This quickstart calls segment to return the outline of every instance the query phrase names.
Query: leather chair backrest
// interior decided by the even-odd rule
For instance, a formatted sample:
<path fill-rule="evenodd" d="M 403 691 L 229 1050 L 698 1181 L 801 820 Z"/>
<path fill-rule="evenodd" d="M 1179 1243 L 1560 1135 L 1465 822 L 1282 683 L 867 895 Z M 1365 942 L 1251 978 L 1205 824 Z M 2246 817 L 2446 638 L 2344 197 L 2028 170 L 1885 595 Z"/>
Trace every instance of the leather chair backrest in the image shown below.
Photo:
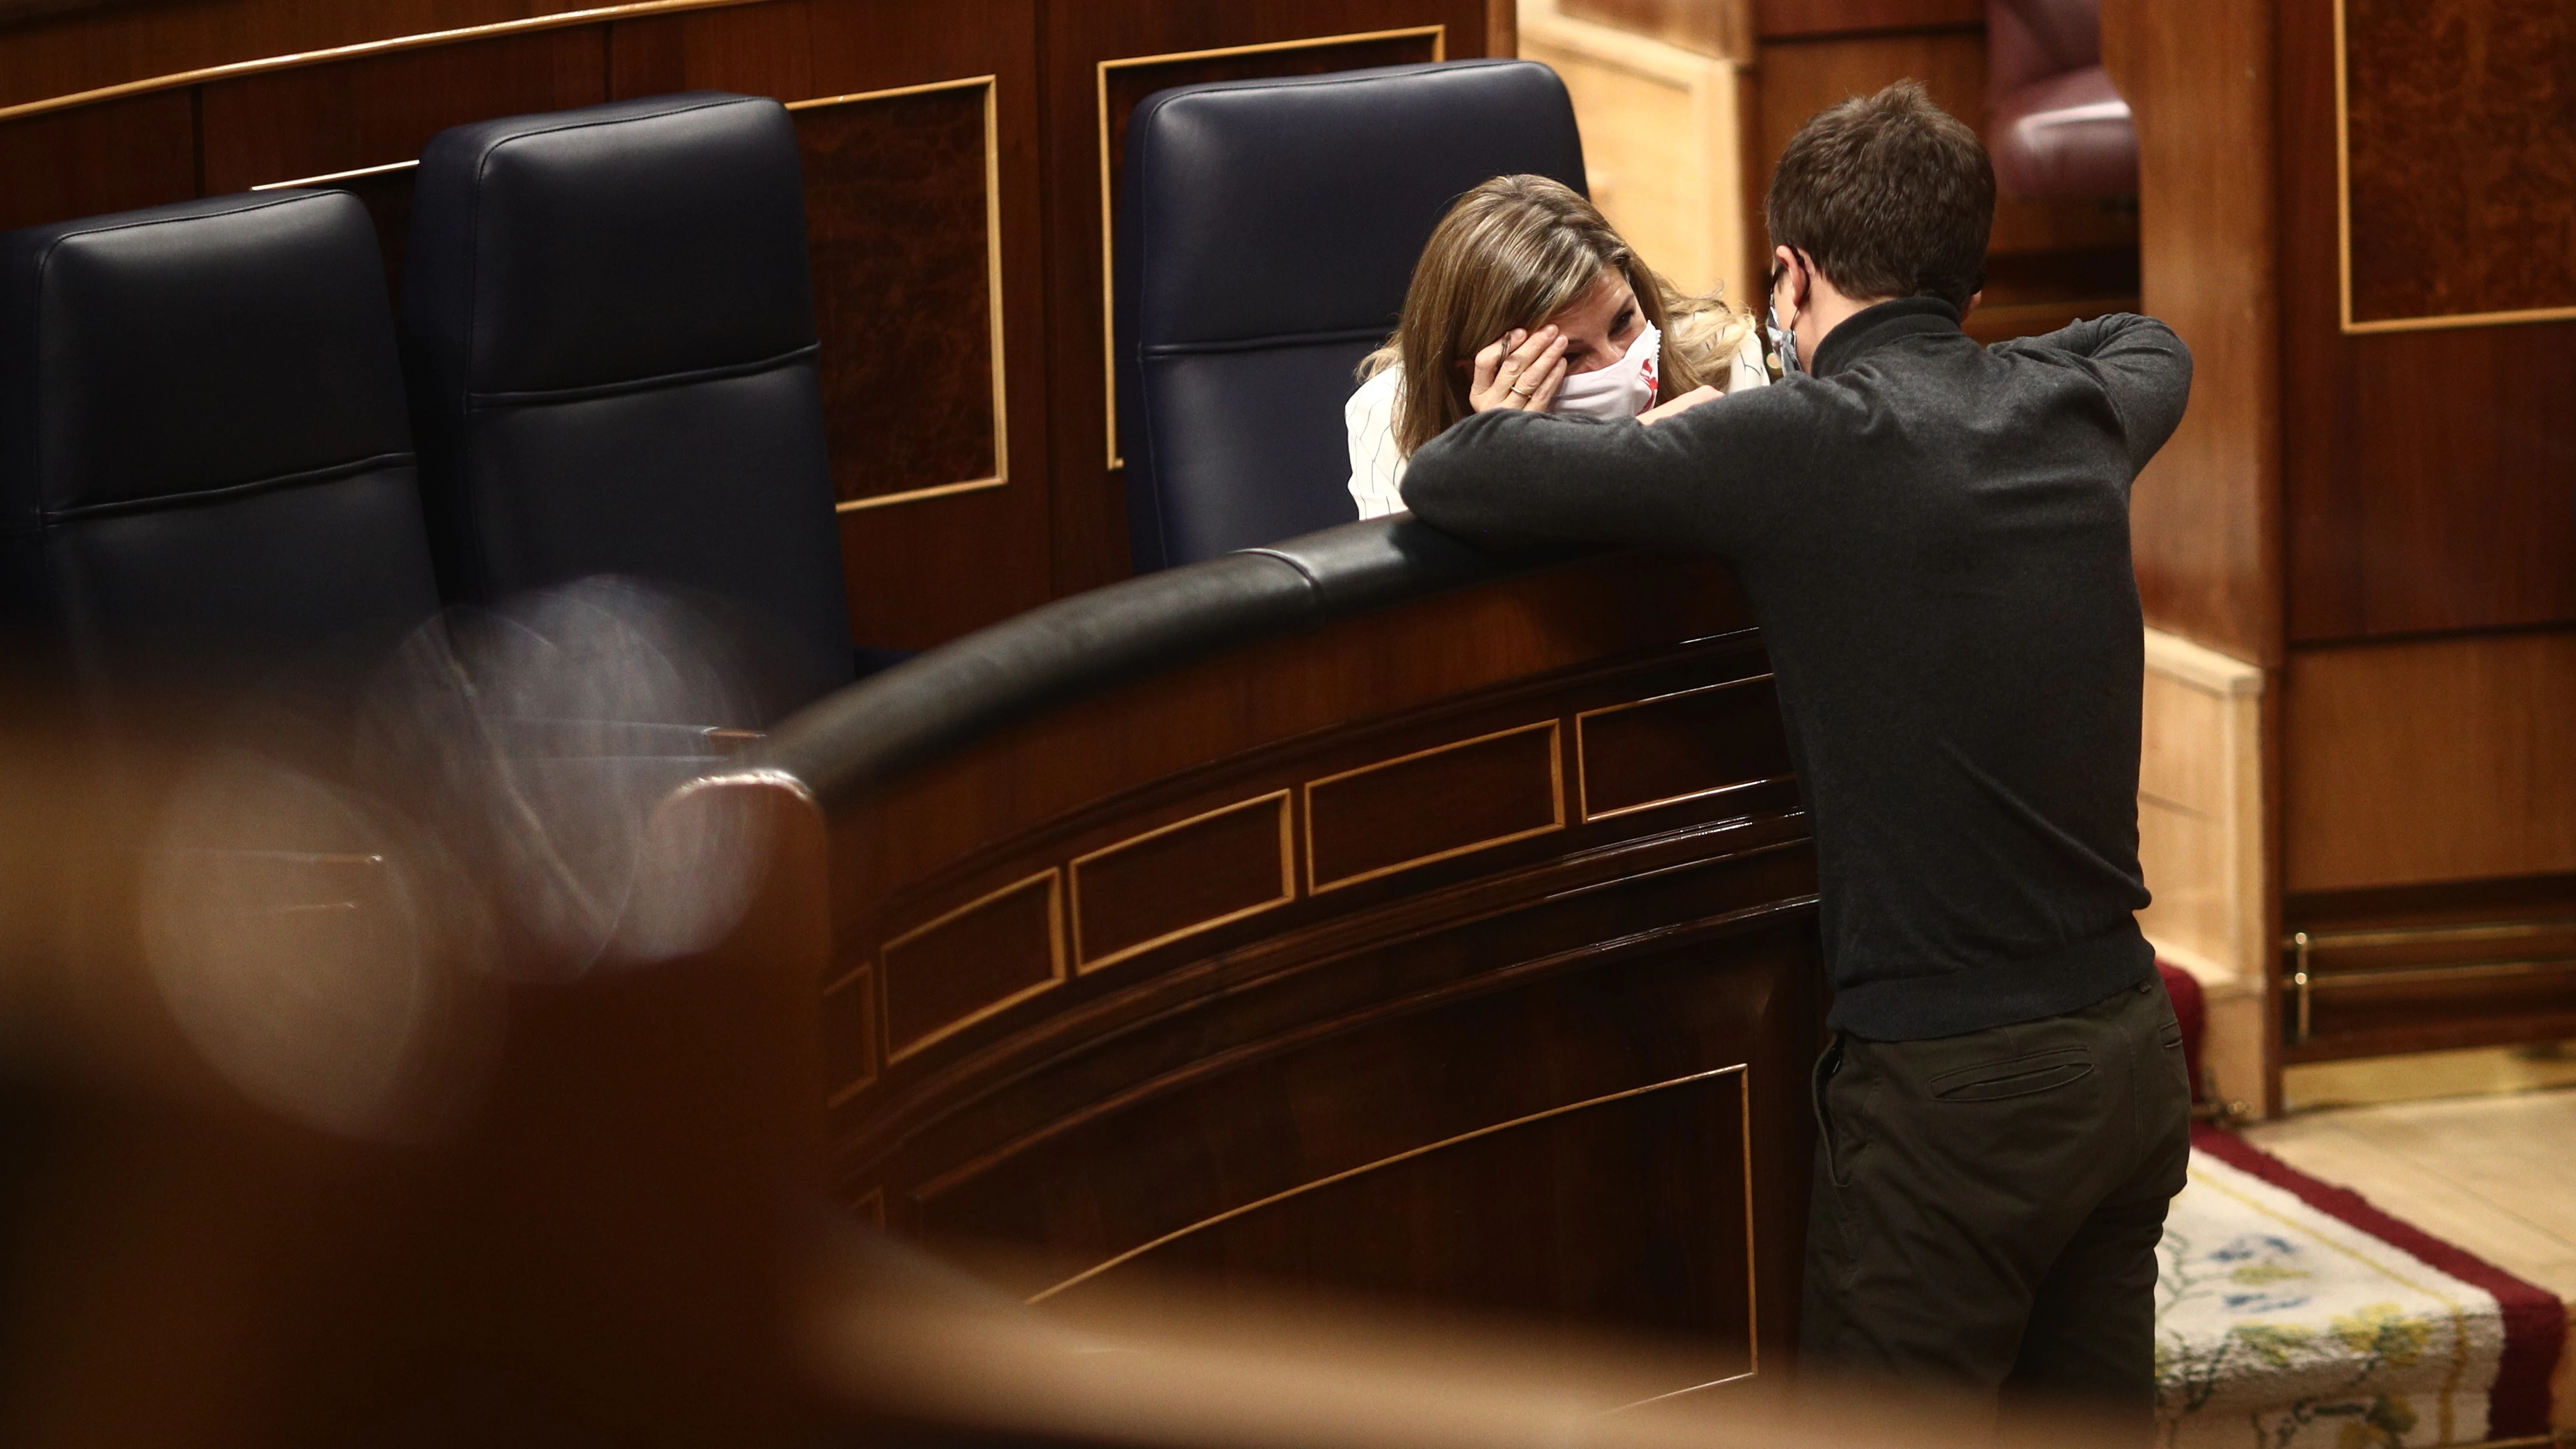
<path fill-rule="evenodd" d="M 1989 93 L 1998 97 L 2040 80 L 2100 64 L 2100 0 L 1988 0 Z"/>
<path fill-rule="evenodd" d="M 14 631 L 72 672 L 91 721 L 131 725 L 163 705 L 262 683 L 294 689 L 370 665 L 438 607 L 380 251 L 365 208 L 345 192 L 288 192 L 221 197 L 22 230 L 0 238 L 0 536 Z"/>
<path fill-rule="evenodd" d="M 735 614 L 741 638 L 764 654 L 763 693 L 774 710 L 802 704 L 853 678 L 853 653 L 822 413 L 798 146 L 789 116 L 775 100 L 691 93 L 468 124 L 438 134 L 421 156 L 402 300 L 404 342 L 440 577 L 452 596 L 481 603 L 599 573 L 634 576 L 693 592 Z"/>
<path fill-rule="evenodd" d="M 1342 406 L 1357 384 L 1354 367 L 1393 331 L 1415 264 L 1435 224 L 1459 195 L 1498 174 L 1537 173 L 1584 188 L 1581 142 L 1565 87 L 1548 67 L 1524 61 L 1470 61 L 1189 86 L 1155 93 L 1134 110 L 1128 134 L 1116 262 L 1118 391 L 1132 550 L 1139 571 L 1186 563 L 1352 520 Z"/>

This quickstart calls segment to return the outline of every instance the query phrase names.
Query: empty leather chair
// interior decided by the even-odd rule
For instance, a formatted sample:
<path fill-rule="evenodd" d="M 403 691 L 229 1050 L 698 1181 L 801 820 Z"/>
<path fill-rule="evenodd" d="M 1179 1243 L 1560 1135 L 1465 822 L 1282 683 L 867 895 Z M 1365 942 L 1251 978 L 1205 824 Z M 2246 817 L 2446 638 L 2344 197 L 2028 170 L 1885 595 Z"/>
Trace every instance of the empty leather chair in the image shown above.
<path fill-rule="evenodd" d="M 1999 188 L 2026 197 L 2131 195 L 2137 191 L 2138 149 L 2131 113 L 2101 65 L 2099 0 L 1988 0 L 1989 144 Z"/>
<path fill-rule="evenodd" d="M 1438 220 L 1460 194 L 1498 174 L 1537 173 L 1583 189 L 1583 154 L 1563 83 L 1546 66 L 1523 61 L 1468 61 L 1173 88 L 1147 97 L 1130 118 L 1116 260 L 1118 392 L 1132 551 L 1139 571 L 1185 563 L 1352 520 L 1342 405 L 1357 384 L 1354 368 L 1394 327 L 1418 255 Z"/>
<path fill-rule="evenodd" d="M 438 134 L 421 156 L 402 298 L 404 346 L 441 582 L 456 599 L 485 602 L 595 574 L 627 575 L 692 591 L 735 614 L 741 640 L 761 654 L 761 694 L 772 713 L 804 703 L 853 678 L 853 653 L 823 421 L 797 142 L 787 112 L 773 100 L 693 92 L 471 124 Z"/>
<path fill-rule="evenodd" d="M 344 686 L 439 607 L 420 507 L 393 324 L 375 232 L 361 203 L 343 192 L 292 192 L 222 197 L 21 230 L 0 241 L 0 570 L 22 668 L 69 673 L 85 720 L 105 726 L 191 729 L 190 713 L 256 686 L 304 696 L 318 685 Z"/>

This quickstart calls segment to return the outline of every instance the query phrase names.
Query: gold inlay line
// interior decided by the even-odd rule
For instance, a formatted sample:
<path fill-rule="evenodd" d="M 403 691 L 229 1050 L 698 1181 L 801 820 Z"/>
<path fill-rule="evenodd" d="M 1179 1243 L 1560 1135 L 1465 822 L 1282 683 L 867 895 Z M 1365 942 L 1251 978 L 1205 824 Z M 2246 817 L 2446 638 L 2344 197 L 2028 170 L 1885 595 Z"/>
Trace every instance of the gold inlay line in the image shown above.
<path fill-rule="evenodd" d="M 1026 1301 L 1034 1306 L 1159 1247 L 1264 1208 L 1387 1167 L 1451 1147 L 1547 1119 L 1717 1077 L 1748 1072 L 1749 1063 L 1738 1063 L 1579 1101 L 1484 1126 L 1347 1169 L 1265 1196 L 1154 1238 L 1037 1293 Z M 1749 1099 L 1749 1091 L 1739 1090 L 1740 1099 Z M 1749 1170 L 1749 1131 L 1746 1136 Z"/>
<path fill-rule="evenodd" d="M 1104 60 L 1097 63 L 1097 114 L 1099 139 L 1100 253 L 1104 376 L 1106 468 L 1113 471 L 1124 468 L 1118 429 L 1114 287 L 1114 248 L 1115 214 L 1113 207 L 1108 82 L 1110 70 L 1259 53 L 1270 53 L 1373 41 L 1428 37 L 1432 40 L 1432 63 L 1445 61 L 1445 25 L 1439 24 Z"/>
<path fill-rule="evenodd" d="M 634 3 L 599 6 L 513 20 L 395 37 L 198 68 L 0 107 L 0 122 L 151 92 L 345 60 L 361 59 L 415 49 L 654 15 L 760 3 L 764 0 L 638 0 Z"/>
<path fill-rule="evenodd" d="M 417 158 L 368 166 L 294 179 L 257 184 L 248 189 L 253 192 L 261 192 L 317 186 L 417 168 L 420 163 Z"/>
<path fill-rule="evenodd" d="M 2339 321 L 2347 333 L 2354 327 L 2352 298 L 2350 148 L 2349 141 L 2346 24 L 2344 0 L 2333 0 L 2333 56 L 2335 100 L 2339 282 Z"/>
<path fill-rule="evenodd" d="M 843 514 L 971 492 L 982 491 L 1002 487 L 1008 481 L 999 475 L 979 479 L 836 501 L 835 511 Z M 997 452 L 1000 447 L 997 428 Z"/>
<path fill-rule="evenodd" d="M 1758 1376 L 1758 1366 L 1745 1371 L 1644 1398 L 1621 1406 L 1607 1412 L 1615 1414 L 1733 1383 L 1744 1381 Z M 1749 1354 L 1758 1354 L 1758 1341 L 1748 1340 Z"/>
<path fill-rule="evenodd" d="M 792 112 L 852 103 L 893 98 L 980 86 L 993 86 L 998 79 L 994 73 L 948 80 L 919 83 L 859 92 L 808 98 L 784 103 L 784 108 Z"/>

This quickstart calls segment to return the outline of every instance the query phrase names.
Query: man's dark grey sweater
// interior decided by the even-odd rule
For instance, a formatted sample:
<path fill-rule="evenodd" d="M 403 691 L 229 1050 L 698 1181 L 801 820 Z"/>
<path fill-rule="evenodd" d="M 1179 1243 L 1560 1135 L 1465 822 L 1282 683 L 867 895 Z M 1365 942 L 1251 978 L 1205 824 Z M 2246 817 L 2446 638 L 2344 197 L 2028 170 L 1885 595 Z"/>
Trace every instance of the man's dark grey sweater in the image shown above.
<path fill-rule="evenodd" d="M 1413 457 L 1401 490 L 1418 517 L 1456 534 L 1592 540 L 1711 554 L 1733 565 L 1762 623 L 1820 857 L 1824 947 L 1836 994 L 1830 1024 L 1864 1038 L 1911 1041 L 2060 1015 L 2133 985 L 2154 968 L 2133 913 L 2148 902 L 2136 854 L 2143 630 L 2127 525 L 2131 482 L 2180 421 L 2191 381 L 2189 351 L 2162 323 L 2125 314 L 2077 324 L 2045 337 L 1979 348 L 1945 302 L 1917 297 L 1873 305 L 1836 327 L 1814 357 L 1813 375 L 1721 398 L 1651 426 L 1498 410 L 1460 422 Z"/>

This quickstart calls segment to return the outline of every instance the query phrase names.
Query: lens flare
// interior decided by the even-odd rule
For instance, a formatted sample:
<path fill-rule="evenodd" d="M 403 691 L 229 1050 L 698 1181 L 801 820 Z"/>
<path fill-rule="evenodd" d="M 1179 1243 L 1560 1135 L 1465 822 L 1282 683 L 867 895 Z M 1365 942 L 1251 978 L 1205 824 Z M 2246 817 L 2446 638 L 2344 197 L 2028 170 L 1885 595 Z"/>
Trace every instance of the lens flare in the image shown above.
<path fill-rule="evenodd" d="M 492 945 L 478 899 L 436 844 L 349 792 L 289 766 L 238 750 L 221 750 L 187 775 L 171 795 L 143 861 L 141 922 L 149 971 L 175 1022 L 207 1063 L 247 1097 L 285 1116 L 346 1136 L 406 1141 L 437 1132 L 472 1091 L 496 1024 L 494 994 L 480 965 Z"/>
<path fill-rule="evenodd" d="M 529 596 L 491 612 L 459 611 L 416 634 L 391 660 L 367 712 L 360 755 L 365 773 L 407 793 L 463 856 L 478 863 L 513 930 L 507 971 L 520 979 L 566 979 L 594 968 L 666 959 L 710 940 L 732 924 L 762 866 L 756 832 L 737 824 L 678 837 L 651 831 L 654 808 L 692 779 L 725 768 L 756 735 L 755 710 L 715 626 L 680 596 L 633 581 L 603 576 Z"/>

